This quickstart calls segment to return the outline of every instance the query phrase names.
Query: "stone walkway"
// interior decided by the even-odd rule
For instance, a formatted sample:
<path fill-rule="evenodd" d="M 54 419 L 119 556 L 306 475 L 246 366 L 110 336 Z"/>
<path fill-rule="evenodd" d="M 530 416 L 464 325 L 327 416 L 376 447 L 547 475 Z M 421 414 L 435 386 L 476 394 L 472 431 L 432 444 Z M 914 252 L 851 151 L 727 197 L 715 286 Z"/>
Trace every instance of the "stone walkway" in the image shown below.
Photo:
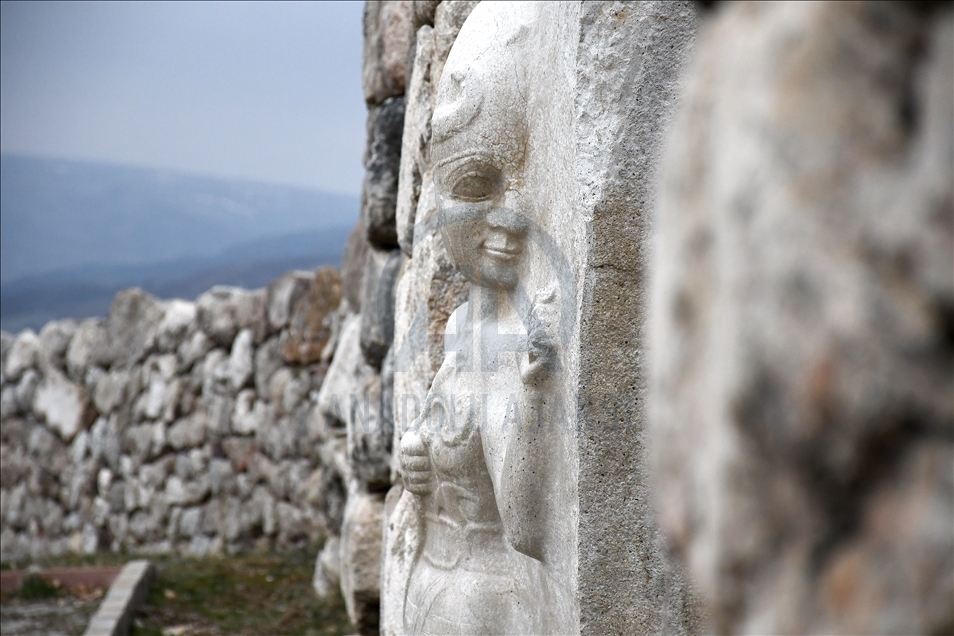
<path fill-rule="evenodd" d="M 33 601 L 11 600 L 0 604 L 0 632 L 5 636 L 81 636 L 101 599 L 83 600 L 73 597 L 63 597 Z"/>

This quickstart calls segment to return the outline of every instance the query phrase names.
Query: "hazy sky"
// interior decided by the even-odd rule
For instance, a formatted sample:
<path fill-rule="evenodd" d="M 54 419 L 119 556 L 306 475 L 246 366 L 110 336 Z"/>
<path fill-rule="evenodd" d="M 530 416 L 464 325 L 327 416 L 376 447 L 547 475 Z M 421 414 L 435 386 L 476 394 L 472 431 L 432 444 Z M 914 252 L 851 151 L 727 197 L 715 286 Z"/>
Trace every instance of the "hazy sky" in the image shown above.
<path fill-rule="evenodd" d="M 3 2 L 0 20 L 0 151 L 34 155 L 103 161 L 297 185 L 354 194 L 361 188 L 365 111 L 360 84 L 363 2 L 258 3 L 142 2 Z"/>

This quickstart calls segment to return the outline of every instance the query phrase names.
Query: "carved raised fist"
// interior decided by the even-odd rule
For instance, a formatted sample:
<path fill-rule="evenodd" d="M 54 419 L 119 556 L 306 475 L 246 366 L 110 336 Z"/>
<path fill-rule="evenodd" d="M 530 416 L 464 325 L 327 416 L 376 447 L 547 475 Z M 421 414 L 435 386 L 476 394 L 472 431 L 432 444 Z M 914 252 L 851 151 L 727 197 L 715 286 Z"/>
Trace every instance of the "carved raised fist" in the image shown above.
<path fill-rule="evenodd" d="M 405 488 L 414 494 L 419 495 L 427 494 L 432 489 L 432 473 L 428 449 L 420 435 L 416 430 L 410 430 L 403 435 L 401 442 L 401 463 Z"/>

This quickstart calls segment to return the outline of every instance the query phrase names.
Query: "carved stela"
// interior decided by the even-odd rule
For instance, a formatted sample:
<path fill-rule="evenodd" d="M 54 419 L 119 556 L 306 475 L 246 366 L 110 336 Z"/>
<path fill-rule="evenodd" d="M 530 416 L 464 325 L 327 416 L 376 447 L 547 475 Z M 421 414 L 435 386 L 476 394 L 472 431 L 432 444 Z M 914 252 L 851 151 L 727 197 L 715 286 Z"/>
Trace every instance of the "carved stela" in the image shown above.
<path fill-rule="evenodd" d="M 577 630 L 572 583 L 574 510 L 567 483 L 570 426 L 567 417 L 563 352 L 571 332 L 575 289 L 559 245 L 550 237 L 548 210 L 538 171 L 527 168 L 541 162 L 532 139 L 534 100 L 528 81 L 528 56 L 542 41 L 538 7 L 515 3 L 481 3 L 468 18 L 448 58 L 438 89 L 432 124 L 432 154 L 437 205 L 436 227 L 455 266 L 471 283 L 471 296 L 449 319 L 445 336 L 445 358 L 418 415 L 400 441 L 400 456 L 405 489 L 396 511 L 409 528 L 405 553 L 410 556 L 404 587 L 403 627 L 407 634 L 524 634 L 563 633 Z"/>

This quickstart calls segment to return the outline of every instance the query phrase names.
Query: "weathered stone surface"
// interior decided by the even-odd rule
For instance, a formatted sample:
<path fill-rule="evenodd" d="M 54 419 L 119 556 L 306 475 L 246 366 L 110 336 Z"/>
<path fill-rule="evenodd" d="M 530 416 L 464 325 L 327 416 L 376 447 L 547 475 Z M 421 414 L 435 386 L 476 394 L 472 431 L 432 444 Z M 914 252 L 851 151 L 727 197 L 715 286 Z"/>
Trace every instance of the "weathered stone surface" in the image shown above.
<path fill-rule="evenodd" d="M 394 335 L 394 286 L 404 258 L 400 250 L 383 251 L 372 248 L 369 252 L 364 281 L 364 288 L 362 304 L 360 344 L 366 362 L 376 369 L 380 369 L 382 361 L 390 348 Z"/>
<path fill-rule="evenodd" d="M 415 214 L 421 193 L 424 174 L 429 166 L 428 148 L 430 141 L 430 124 L 434 87 L 431 81 L 431 65 L 434 53 L 433 27 L 425 25 L 417 30 L 413 68 L 410 78 L 406 100 L 401 147 L 398 184 L 395 206 L 395 222 L 397 238 L 401 250 L 408 256 L 412 256 L 413 250 Z"/>
<path fill-rule="evenodd" d="M 162 302 L 138 288 L 132 288 L 118 292 L 110 308 L 105 326 L 109 352 L 109 361 L 114 366 L 124 368 L 141 361 L 155 345 L 156 333 L 165 313 Z"/>
<path fill-rule="evenodd" d="M 381 569 L 383 509 L 384 505 L 383 496 L 364 493 L 359 490 L 351 490 L 349 494 L 344 516 L 340 542 L 341 555 L 340 572 L 341 588 L 350 619 L 360 634 L 379 634 L 379 604 Z"/>
<path fill-rule="evenodd" d="M 108 364 L 110 357 L 110 351 L 108 345 L 108 338 L 104 324 L 101 319 L 88 319 L 81 322 L 69 345 L 66 356 L 66 364 L 69 377 L 75 381 L 82 381 L 87 369 L 91 366 Z"/>
<path fill-rule="evenodd" d="M 92 396 L 95 407 L 102 414 L 109 414 L 125 403 L 131 380 L 131 374 L 129 370 L 115 370 L 101 375 L 97 380 L 92 392 Z"/>
<path fill-rule="evenodd" d="M 701 33 L 680 116 L 673 127 L 658 210 L 659 243 L 655 251 L 653 342 L 655 430 L 661 515 L 669 540 L 690 566 L 713 611 L 709 630 L 728 633 L 943 633 L 954 626 L 954 538 L 951 531 L 954 495 L 954 348 L 951 328 L 954 304 L 952 178 L 954 22 L 950 4 L 914 9 L 900 2 L 848 4 L 730 4 L 720 9 Z"/>
<path fill-rule="evenodd" d="M 174 299 L 164 303 L 164 315 L 157 328 L 156 339 L 157 350 L 161 353 L 175 353 L 179 348 L 197 329 L 196 319 L 197 315 L 197 309 L 194 303 L 178 299 Z"/>
<path fill-rule="evenodd" d="M 366 265 L 367 255 L 370 245 L 367 240 L 365 225 L 361 216 L 348 237 L 343 254 L 341 275 L 342 281 L 342 293 L 347 302 L 349 311 L 356 313 L 361 311 L 361 304 L 363 289 L 363 278 Z"/>
<path fill-rule="evenodd" d="M 248 328 L 253 330 L 254 340 L 257 344 L 264 337 L 266 320 L 265 311 L 265 289 L 250 291 L 235 287 L 217 286 L 198 297 L 196 302 L 198 323 L 201 329 L 221 346 L 230 347 L 233 340 L 240 330 Z"/>
<path fill-rule="evenodd" d="M 75 320 L 69 319 L 48 322 L 41 330 L 39 336 L 38 357 L 37 362 L 43 368 L 51 366 L 60 371 L 66 371 L 65 364 L 65 356 L 71 340 L 76 331 L 78 326 Z"/>
<path fill-rule="evenodd" d="M 237 396 L 231 422 L 231 430 L 240 435 L 249 435 L 254 434 L 259 430 L 271 425 L 275 417 L 273 408 L 265 403 L 256 399 L 255 391 L 250 390 L 244 390 Z"/>
<path fill-rule="evenodd" d="M 85 389 L 71 382 L 60 372 L 50 372 L 42 380 L 36 390 L 34 399 L 33 410 L 66 441 L 71 440 L 79 431 L 88 427 L 96 417 L 96 413 L 90 402 Z"/>
<path fill-rule="evenodd" d="M 5 380 L 9 382 L 16 382 L 24 371 L 35 366 L 40 343 L 36 333 L 28 329 L 18 334 L 10 347 L 5 360 L 4 369 Z"/>
<path fill-rule="evenodd" d="M 314 277 L 308 289 L 295 305 L 288 329 L 282 338 L 282 348 L 285 362 L 295 364 L 310 364 L 320 360 L 323 351 L 332 335 L 332 314 L 341 302 L 342 292 L 342 279 L 338 271 L 329 267 L 322 267 L 315 272 Z"/>
<path fill-rule="evenodd" d="M 479 4 L 478 0 L 444 0 L 435 7 L 433 26 L 434 30 L 434 47 L 431 74 L 430 74 L 432 85 L 435 89 L 433 94 L 436 98 L 436 90 L 448 55 L 463 25 L 475 7 Z"/>
<path fill-rule="evenodd" d="M 340 539 L 336 536 L 331 536 L 326 539 L 325 543 L 316 560 L 315 573 L 313 579 L 313 587 L 319 598 L 328 599 L 339 593 L 340 585 Z"/>
<path fill-rule="evenodd" d="M 279 331 L 288 325 L 290 319 L 295 306 L 308 289 L 314 278 L 314 272 L 298 270 L 288 272 L 269 284 L 266 290 L 267 316 L 270 328 L 275 331 Z"/>
<path fill-rule="evenodd" d="M 181 343 L 177 350 L 177 355 L 180 361 L 180 370 L 184 372 L 190 370 L 195 363 L 201 359 L 215 347 L 214 342 L 202 331 L 197 331 Z"/>
<path fill-rule="evenodd" d="M 173 449 L 178 450 L 186 449 L 196 447 L 204 442 L 206 435 L 206 431 L 209 426 L 209 417 L 203 412 L 200 411 L 192 414 L 188 417 L 178 421 L 171 426 L 167 434 L 167 439 L 168 443 Z"/>
<path fill-rule="evenodd" d="M 369 111 L 369 151 L 362 191 L 362 207 L 361 214 L 369 242 L 373 245 L 384 248 L 396 247 L 398 243 L 395 217 L 404 119 L 405 97 L 389 97 L 379 106 Z"/>
<path fill-rule="evenodd" d="M 430 153 L 436 197 L 426 196 L 427 170 L 423 170 L 411 255 L 398 282 L 393 406 L 396 438 L 400 433 L 404 490 L 389 511 L 384 600 L 402 607 L 385 607 L 385 633 L 454 631 L 463 612 L 484 632 L 688 633 L 696 630 L 696 616 L 681 577 L 661 549 L 641 447 L 644 434 L 642 340 L 641 276 L 647 245 L 654 165 L 694 26 L 693 8 L 686 3 L 478 5 L 464 25 L 445 64 L 441 53 L 454 5 L 436 7 L 431 81 L 439 87 L 433 109 Z M 501 556 L 493 546 L 476 549 L 462 536 L 442 535 L 429 493 L 464 487 L 474 510 L 460 525 L 489 520 L 499 510 Z M 491 562 L 520 600 L 502 604 L 482 595 L 480 582 L 465 592 L 451 584 L 454 575 L 427 571 L 416 542 L 425 537 L 424 553 Z M 469 305 L 447 318 L 463 299 L 433 290 L 435 280 L 449 289 L 465 287 L 455 266 L 471 281 Z M 467 396 L 482 396 L 483 420 L 464 406 Z M 457 424 L 437 419 L 456 400 Z M 413 430 L 410 421 L 425 404 L 430 404 Z M 488 475 L 482 486 L 472 480 L 477 474 Z"/>
<path fill-rule="evenodd" d="M 406 81 L 408 52 L 413 34 L 413 2 L 406 0 L 372 0 L 365 3 L 363 23 L 364 37 L 364 47 L 362 61 L 362 83 L 366 102 L 373 105 L 379 104 L 389 97 L 403 95 Z"/>
<path fill-rule="evenodd" d="M 247 328 L 240 331 L 233 342 L 228 364 L 228 378 L 232 390 L 237 392 L 246 386 L 252 378 L 254 369 L 253 364 L 253 331 Z"/>
<path fill-rule="evenodd" d="M 396 284 L 395 297 L 393 416 L 394 428 L 394 448 L 398 446 L 400 438 L 420 412 L 427 392 L 444 358 L 444 331 L 448 318 L 455 309 L 467 300 L 471 284 L 451 264 L 439 233 L 435 233 L 432 227 L 419 224 L 417 228 L 428 227 L 428 233 L 421 232 L 415 245 L 414 256 L 405 262 Z M 429 218 L 435 211 L 432 203 L 427 210 L 419 210 L 420 218 Z M 422 196 L 421 206 L 427 201 Z"/>

